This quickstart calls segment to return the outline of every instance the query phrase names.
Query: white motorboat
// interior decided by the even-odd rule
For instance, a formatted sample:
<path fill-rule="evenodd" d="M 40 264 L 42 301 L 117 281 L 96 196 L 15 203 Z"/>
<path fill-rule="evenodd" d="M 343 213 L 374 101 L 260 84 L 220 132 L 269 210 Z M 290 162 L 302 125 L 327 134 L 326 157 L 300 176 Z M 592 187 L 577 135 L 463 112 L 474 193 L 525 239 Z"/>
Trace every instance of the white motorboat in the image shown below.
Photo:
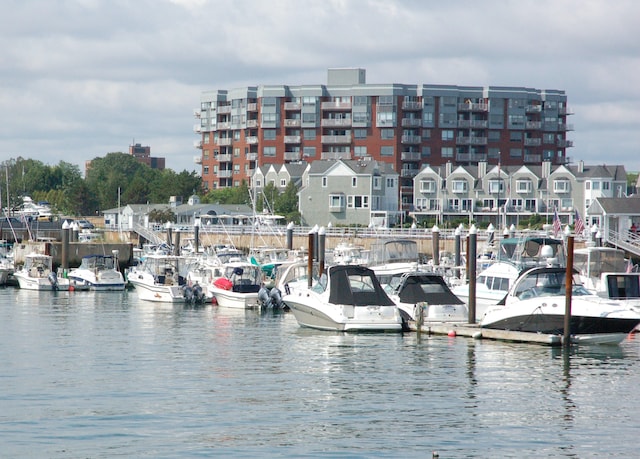
<path fill-rule="evenodd" d="M 490 306 L 479 325 L 485 328 L 555 335 L 564 334 L 564 327 L 566 303 L 566 282 L 572 282 L 570 328 L 572 342 L 601 343 L 620 343 L 640 322 L 640 307 L 630 305 L 622 301 L 603 298 L 588 291 L 581 283 L 577 273 L 570 279 L 566 280 L 566 267 L 541 267 L 528 269 L 516 280 L 504 300 L 504 305 Z"/>
<path fill-rule="evenodd" d="M 364 248 L 364 246 L 357 245 L 350 242 L 344 242 L 344 241 L 337 244 L 332 251 L 330 256 L 328 262 L 332 264 L 353 264 L 368 265 L 370 261 L 369 257 L 370 252 Z"/>
<path fill-rule="evenodd" d="M 453 294 L 443 277 L 436 273 L 420 271 L 406 272 L 401 276 L 392 278 L 390 283 L 385 288 L 389 296 L 399 308 L 404 321 L 439 322 L 463 322 L 468 320 L 468 309 L 465 303 Z"/>
<path fill-rule="evenodd" d="M 507 238 L 499 241 L 498 248 L 495 259 L 484 268 L 476 277 L 476 317 L 481 318 L 488 307 L 495 305 L 505 298 L 511 286 L 522 271 L 535 266 L 566 266 L 566 259 L 562 240 L 543 236 L 528 236 L 521 238 Z M 465 284 L 452 286 L 452 292 L 465 303 L 469 304 L 469 285 Z"/>
<path fill-rule="evenodd" d="M 80 266 L 69 271 L 67 275 L 72 287 L 76 289 L 102 291 L 121 291 L 125 289 L 125 282 L 123 274 L 118 270 L 118 260 L 115 255 L 107 256 L 99 254 L 94 254 L 83 257 Z"/>
<path fill-rule="evenodd" d="M 127 278 L 128 282 L 133 285 L 137 294 L 140 299 L 149 301 L 160 302 L 180 303 L 186 301 L 185 293 L 186 287 L 186 282 L 184 276 L 184 259 L 178 256 L 159 254 L 148 254 L 140 264 L 132 267 L 128 273 Z"/>
<path fill-rule="evenodd" d="M 403 329 L 402 319 L 398 308 L 385 292 L 374 272 L 369 268 L 359 265 L 331 265 L 311 287 L 297 289 L 284 296 L 283 300 L 293 313 L 300 326 L 324 330 L 359 332 L 360 331 L 399 332 Z"/>
<path fill-rule="evenodd" d="M 371 245 L 371 260 L 368 266 L 374 271 L 383 287 L 390 283 L 392 277 L 400 275 L 404 273 L 417 270 L 419 266 L 419 255 L 417 241 L 409 239 L 391 239 L 377 242 Z"/>
<path fill-rule="evenodd" d="M 13 259 L 8 248 L 6 241 L 0 241 L 0 285 L 6 285 L 8 282 L 10 277 L 13 276 L 15 270 L 14 263 Z"/>
<path fill-rule="evenodd" d="M 215 279 L 207 285 L 207 291 L 208 295 L 214 298 L 218 306 L 241 309 L 247 309 L 259 307 L 258 293 L 262 285 L 262 272 L 259 266 L 246 261 L 239 260 L 237 261 L 229 261 L 223 265 L 223 275 Z"/>
<path fill-rule="evenodd" d="M 35 253 L 30 253 L 25 256 L 24 266 L 14 272 L 14 278 L 18 280 L 19 288 L 29 290 L 37 290 L 62 291 L 69 290 L 70 285 L 69 280 L 63 277 L 59 277 L 53 269 L 53 260 L 50 255 Z"/>

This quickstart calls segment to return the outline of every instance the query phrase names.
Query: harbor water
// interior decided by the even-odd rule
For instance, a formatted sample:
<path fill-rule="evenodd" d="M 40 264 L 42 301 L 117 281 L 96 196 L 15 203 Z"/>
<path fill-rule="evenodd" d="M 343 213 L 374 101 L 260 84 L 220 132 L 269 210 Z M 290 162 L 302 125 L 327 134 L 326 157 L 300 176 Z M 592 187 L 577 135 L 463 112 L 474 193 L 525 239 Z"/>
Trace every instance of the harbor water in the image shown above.
<path fill-rule="evenodd" d="M 636 457 L 640 407 L 640 335 L 625 340 L 620 346 L 589 346 L 566 350 L 544 346 L 421 334 L 347 334 L 301 329 L 290 313 L 225 310 L 211 305 L 196 307 L 140 302 L 134 292 L 35 292 L 9 288 L 0 289 L 0 458 L 97 458 L 282 457 L 421 458 L 518 457 L 544 458 Z"/>

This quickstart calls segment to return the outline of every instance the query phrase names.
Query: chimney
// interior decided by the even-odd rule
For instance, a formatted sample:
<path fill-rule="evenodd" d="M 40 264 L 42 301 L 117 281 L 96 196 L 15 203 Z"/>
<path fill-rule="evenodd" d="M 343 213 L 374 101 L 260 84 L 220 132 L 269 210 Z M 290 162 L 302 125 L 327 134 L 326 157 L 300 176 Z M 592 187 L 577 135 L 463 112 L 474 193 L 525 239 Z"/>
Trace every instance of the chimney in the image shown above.
<path fill-rule="evenodd" d="M 584 161 L 582 160 L 581 159 L 578 163 L 578 171 L 579 173 L 583 173 L 584 171 Z"/>

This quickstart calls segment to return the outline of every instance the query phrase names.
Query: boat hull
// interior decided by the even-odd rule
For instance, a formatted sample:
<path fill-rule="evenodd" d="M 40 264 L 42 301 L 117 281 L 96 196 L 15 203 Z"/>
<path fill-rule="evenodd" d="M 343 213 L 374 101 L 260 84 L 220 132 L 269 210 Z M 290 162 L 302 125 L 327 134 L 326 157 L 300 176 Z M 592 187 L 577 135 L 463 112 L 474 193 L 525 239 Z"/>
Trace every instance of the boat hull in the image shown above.
<path fill-rule="evenodd" d="M 20 288 L 25 290 L 48 291 L 68 291 L 70 285 L 68 279 L 58 279 L 57 284 L 54 285 L 47 277 L 30 277 L 19 272 L 14 273 L 14 277 L 18 282 Z"/>
<path fill-rule="evenodd" d="M 159 285 L 146 283 L 136 279 L 129 279 L 129 282 L 133 285 L 138 296 L 142 300 L 155 302 L 172 303 L 181 303 L 185 302 L 183 291 L 179 285 Z"/>
<path fill-rule="evenodd" d="M 208 290 L 209 295 L 214 298 L 218 306 L 222 307 L 238 309 L 251 309 L 259 307 L 258 292 L 245 293 L 235 292 L 228 290 L 216 288 L 210 286 Z"/>
<path fill-rule="evenodd" d="M 286 296 L 282 299 L 294 315 L 300 326 L 304 327 L 330 331 L 361 332 L 402 332 L 402 322 L 396 306 L 359 306 L 355 307 L 350 305 L 323 305 L 321 301 L 315 301 L 309 297 L 310 301 L 303 301 L 304 295 L 299 295 L 297 300 L 295 294 Z"/>

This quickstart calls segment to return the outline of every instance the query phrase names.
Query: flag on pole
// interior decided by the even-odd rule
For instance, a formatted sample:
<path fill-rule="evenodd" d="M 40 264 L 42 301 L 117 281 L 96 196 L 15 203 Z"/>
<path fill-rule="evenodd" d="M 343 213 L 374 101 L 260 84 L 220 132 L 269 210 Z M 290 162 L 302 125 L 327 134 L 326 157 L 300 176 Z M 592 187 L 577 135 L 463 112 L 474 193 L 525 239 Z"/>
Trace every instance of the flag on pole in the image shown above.
<path fill-rule="evenodd" d="M 556 238 L 561 231 L 562 229 L 562 226 L 557 212 L 557 208 L 556 207 L 554 211 L 553 226 L 554 235 Z"/>
<path fill-rule="evenodd" d="M 581 235 L 585 228 L 584 223 L 577 209 L 575 211 L 574 226 L 574 230 L 576 235 Z"/>

